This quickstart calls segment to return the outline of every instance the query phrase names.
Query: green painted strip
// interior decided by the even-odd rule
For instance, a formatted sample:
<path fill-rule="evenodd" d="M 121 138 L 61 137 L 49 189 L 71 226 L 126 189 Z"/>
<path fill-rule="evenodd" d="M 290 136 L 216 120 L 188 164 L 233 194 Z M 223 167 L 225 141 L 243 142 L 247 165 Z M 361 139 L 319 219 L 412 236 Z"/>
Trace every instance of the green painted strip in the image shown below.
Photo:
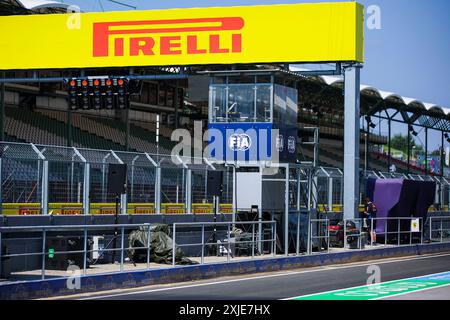
<path fill-rule="evenodd" d="M 290 299 L 291 300 L 368 300 L 384 298 L 400 294 L 409 293 L 422 290 L 435 288 L 450 285 L 450 280 L 448 276 L 442 277 L 424 277 L 394 281 L 345 289 L 299 297 Z"/>

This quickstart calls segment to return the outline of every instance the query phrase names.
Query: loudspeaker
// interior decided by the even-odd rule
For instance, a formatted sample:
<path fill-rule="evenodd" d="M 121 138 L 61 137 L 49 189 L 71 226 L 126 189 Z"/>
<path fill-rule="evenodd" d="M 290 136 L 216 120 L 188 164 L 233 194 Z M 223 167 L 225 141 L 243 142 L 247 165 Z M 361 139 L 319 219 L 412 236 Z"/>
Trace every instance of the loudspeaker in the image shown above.
<path fill-rule="evenodd" d="M 125 164 L 109 164 L 108 171 L 108 193 L 119 194 L 125 194 L 126 192 L 127 176 L 126 178 L 127 169 L 127 165 Z"/>
<path fill-rule="evenodd" d="M 221 196 L 222 192 L 223 176 L 223 171 L 208 171 L 207 192 L 208 196 Z"/>

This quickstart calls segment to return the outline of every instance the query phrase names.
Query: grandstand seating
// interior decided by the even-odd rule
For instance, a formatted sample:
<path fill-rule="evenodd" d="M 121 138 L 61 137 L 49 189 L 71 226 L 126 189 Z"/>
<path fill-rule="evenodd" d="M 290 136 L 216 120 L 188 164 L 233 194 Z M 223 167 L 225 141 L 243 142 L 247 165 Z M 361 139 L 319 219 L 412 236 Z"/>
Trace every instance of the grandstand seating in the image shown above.
<path fill-rule="evenodd" d="M 27 109 L 16 107 L 6 106 L 5 111 L 6 118 L 5 125 L 5 131 L 9 137 L 13 137 L 22 141 L 31 142 L 38 144 L 54 145 L 63 146 L 67 144 L 67 129 L 64 123 L 57 121 L 37 112 Z M 72 138 L 75 146 L 80 147 L 87 147 L 101 149 L 125 150 L 123 146 L 108 139 L 108 137 L 99 137 L 82 130 L 74 126 L 72 132 Z"/>
<path fill-rule="evenodd" d="M 73 113 L 72 116 L 72 124 L 74 128 L 77 128 L 90 133 L 91 135 L 95 135 L 104 139 L 109 139 L 113 142 L 122 146 L 122 150 L 124 145 L 126 128 L 124 123 L 115 119 L 107 118 L 94 117 Z M 155 133 L 138 126 L 131 124 L 130 129 L 131 136 L 129 138 L 130 148 L 135 151 L 154 153 L 157 153 L 156 144 L 149 141 L 156 141 Z M 67 120 L 66 112 L 44 109 L 39 109 L 37 112 L 44 115 L 49 118 L 56 120 L 65 124 Z M 161 143 L 159 152 L 164 154 L 170 154 L 171 142 L 166 139 L 160 137 L 160 141 Z"/>

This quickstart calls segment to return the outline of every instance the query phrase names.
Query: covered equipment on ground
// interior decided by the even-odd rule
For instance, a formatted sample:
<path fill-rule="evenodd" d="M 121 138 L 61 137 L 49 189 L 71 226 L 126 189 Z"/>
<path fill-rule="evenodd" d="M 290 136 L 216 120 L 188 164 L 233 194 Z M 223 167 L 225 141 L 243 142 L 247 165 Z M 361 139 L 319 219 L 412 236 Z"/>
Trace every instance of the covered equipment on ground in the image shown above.
<path fill-rule="evenodd" d="M 137 230 L 132 231 L 129 236 L 129 248 L 145 248 L 143 249 L 130 249 L 128 252 L 129 257 L 135 262 L 143 262 L 147 261 L 147 250 L 146 248 L 148 243 L 149 227 L 150 229 L 150 261 L 152 262 L 164 264 L 171 264 L 173 260 L 173 240 L 169 235 L 170 233 L 168 225 L 160 224 L 154 224 L 156 225 L 142 226 Z M 175 243 L 175 262 L 178 264 L 196 264 L 198 263 L 185 257 L 183 252 Z"/>

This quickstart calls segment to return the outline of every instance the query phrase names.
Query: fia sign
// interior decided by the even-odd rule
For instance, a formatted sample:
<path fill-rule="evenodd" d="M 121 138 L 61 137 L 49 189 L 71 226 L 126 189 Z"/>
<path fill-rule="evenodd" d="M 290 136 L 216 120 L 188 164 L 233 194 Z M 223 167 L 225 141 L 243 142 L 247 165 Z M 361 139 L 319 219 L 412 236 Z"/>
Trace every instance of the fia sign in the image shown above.
<path fill-rule="evenodd" d="M 246 134 L 233 134 L 229 137 L 228 144 L 229 148 L 234 151 L 246 151 L 250 149 L 252 142 L 250 136 Z"/>

